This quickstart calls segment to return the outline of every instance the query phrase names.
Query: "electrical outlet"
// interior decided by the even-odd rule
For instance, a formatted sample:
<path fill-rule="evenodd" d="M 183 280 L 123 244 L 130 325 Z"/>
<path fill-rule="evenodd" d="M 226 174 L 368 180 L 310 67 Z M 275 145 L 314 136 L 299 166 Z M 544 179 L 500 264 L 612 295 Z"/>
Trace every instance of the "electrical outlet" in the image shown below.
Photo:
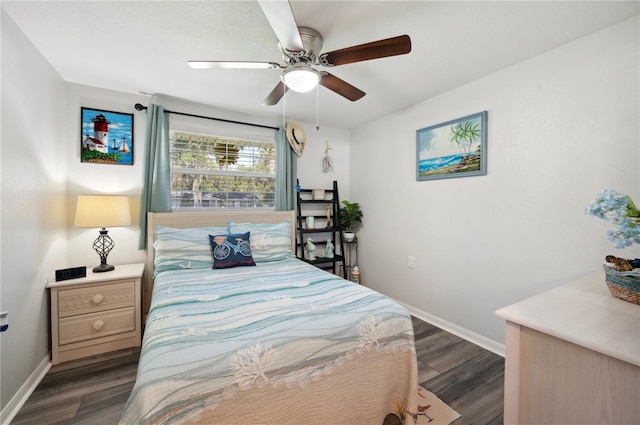
<path fill-rule="evenodd" d="M 415 257 L 413 256 L 408 256 L 408 268 L 413 269 L 415 268 Z"/>

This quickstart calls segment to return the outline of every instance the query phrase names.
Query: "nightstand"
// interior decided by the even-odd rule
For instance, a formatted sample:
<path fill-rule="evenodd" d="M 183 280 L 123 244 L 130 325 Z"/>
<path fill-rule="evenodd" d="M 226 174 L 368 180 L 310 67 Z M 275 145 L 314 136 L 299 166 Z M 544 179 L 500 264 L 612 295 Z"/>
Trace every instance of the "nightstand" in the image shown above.
<path fill-rule="evenodd" d="M 46 286 L 51 289 L 51 323 L 52 345 L 52 363 L 54 364 L 107 352 L 141 345 L 141 281 L 144 271 L 145 263 L 116 266 L 115 270 L 101 273 L 92 273 L 88 267 L 87 277 L 50 283 Z"/>

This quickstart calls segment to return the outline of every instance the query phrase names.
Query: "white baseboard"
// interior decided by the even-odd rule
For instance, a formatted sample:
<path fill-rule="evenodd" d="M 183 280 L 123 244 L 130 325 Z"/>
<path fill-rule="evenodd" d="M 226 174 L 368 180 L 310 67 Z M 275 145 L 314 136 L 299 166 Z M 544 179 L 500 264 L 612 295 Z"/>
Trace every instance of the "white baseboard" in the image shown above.
<path fill-rule="evenodd" d="M 503 357 L 505 357 L 505 345 L 468 330 L 418 309 L 396 300 L 395 301 L 402 305 L 414 316 L 420 319 L 468 341 L 485 349 Z"/>
<path fill-rule="evenodd" d="M 0 413 L 0 424 L 5 425 L 9 425 L 15 417 L 42 380 L 52 365 L 50 359 L 50 353 L 48 353 L 31 375 Z"/>

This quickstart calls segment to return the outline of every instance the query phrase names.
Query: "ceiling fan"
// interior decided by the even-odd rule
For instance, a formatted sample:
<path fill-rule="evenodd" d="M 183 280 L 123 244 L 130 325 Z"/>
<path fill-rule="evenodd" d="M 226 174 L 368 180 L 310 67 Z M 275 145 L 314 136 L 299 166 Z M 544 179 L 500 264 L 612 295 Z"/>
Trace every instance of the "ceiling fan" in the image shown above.
<path fill-rule="evenodd" d="M 220 68 L 225 69 L 283 69 L 280 81 L 262 103 L 263 106 L 276 105 L 289 89 L 301 92 L 310 91 L 319 84 L 351 101 L 355 101 L 363 97 L 366 93 L 326 71 L 318 71 L 313 66 L 331 67 L 358 62 L 405 54 L 411 52 L 411 41 L 409 35 L 403 35 L 371 42 L 320 54 L 323 43 L 322 37 L 316 30 L 306 27 L 298 27 L 288 1 L 258 0 L 259 3 L 278 39 L 283 58 L 284 64 L 273 62 L 229 61 L 188 61 L 189 66 L 196 69 Z"/>

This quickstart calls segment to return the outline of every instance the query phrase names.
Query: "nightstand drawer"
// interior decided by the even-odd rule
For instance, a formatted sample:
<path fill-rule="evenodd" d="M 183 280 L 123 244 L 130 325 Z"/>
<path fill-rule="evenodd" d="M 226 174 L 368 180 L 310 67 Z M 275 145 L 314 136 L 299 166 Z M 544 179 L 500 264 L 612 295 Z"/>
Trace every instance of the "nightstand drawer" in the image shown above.
<path fill-rule="evenodd" d="M 117 309 L 127 307 L 133 307 L 135 302 L 135 281 L 132 280 L 128 281 L 123 281 L 106 285 L 101 285 L 71 289 L 60 290 L 59 293 L 58 303 L 59 317 L 67 317 L 90 313 Z"/>
<path fill-rule="evenodd" d="M 102 337 L 131 331 L 135 331 L 135 307 L 121 309 L 78 316 L 64 318 L 59 320 L 59 344 L 62 345 L 90 339 Z"/>

